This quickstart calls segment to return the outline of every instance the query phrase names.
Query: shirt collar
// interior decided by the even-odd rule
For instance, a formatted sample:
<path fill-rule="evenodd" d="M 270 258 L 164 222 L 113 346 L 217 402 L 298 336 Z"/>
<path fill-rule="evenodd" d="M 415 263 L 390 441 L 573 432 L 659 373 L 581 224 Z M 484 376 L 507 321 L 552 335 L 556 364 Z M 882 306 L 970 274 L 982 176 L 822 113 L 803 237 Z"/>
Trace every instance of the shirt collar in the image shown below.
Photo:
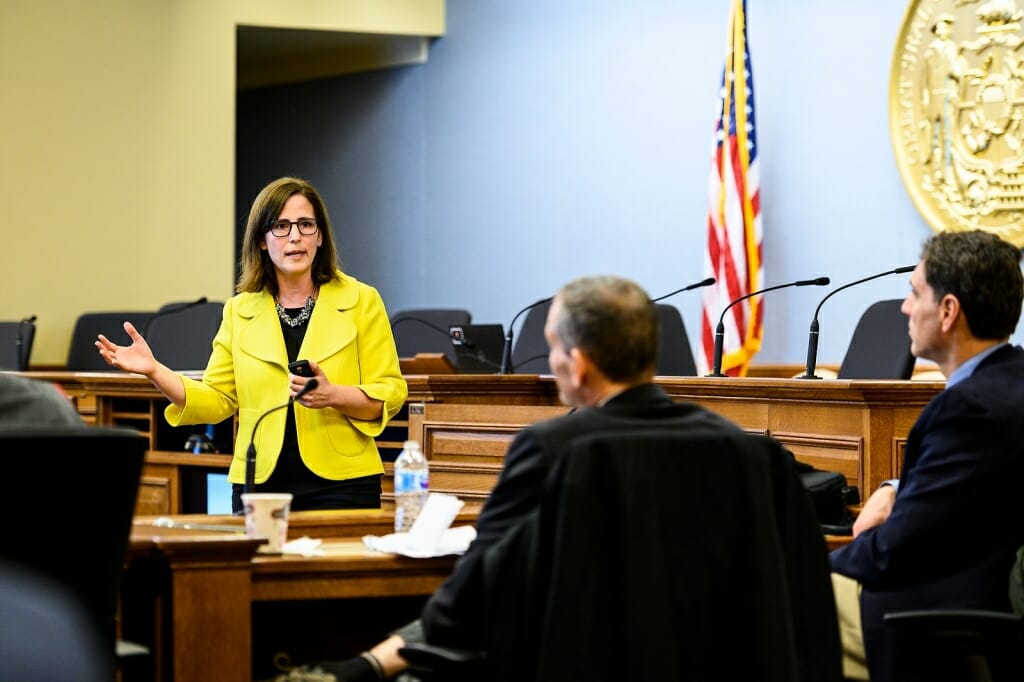
<path fill-rule="evenodd" d="M 970 358 L 959 366 L 947 379 L 946 388 L 949 388 L 972 375 L 976 368 L 983 360 L 996 351 L 1005 346 L 1009 345 L 1009 342 L 1003 342 L 978 353 Z"/>

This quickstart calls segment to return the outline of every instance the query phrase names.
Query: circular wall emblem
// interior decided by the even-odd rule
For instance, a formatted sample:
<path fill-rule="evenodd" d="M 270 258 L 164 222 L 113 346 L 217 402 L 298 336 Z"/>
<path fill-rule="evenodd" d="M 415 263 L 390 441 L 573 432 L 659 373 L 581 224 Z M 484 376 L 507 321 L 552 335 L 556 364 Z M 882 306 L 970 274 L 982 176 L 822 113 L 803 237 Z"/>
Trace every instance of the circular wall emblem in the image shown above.
<path fill-rule="evenodd" d="M 996 234 L 1019 247 L 1024 246 L 1024 33 L 1020 30 L 1024 16 L 1014 0 L 913 0 L 908 9 L 898 38 L 891 71 L 889 100 L 890 128 L 898 169 L 916 207 L 934 231 L 981 229 Z"/>

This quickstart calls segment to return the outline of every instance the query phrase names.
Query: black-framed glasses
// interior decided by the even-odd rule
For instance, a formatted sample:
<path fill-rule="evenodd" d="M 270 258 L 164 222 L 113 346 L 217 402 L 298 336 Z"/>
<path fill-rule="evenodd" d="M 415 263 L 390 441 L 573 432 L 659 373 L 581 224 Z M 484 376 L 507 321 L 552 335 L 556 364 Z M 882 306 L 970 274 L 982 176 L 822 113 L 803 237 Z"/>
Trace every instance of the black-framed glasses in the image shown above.
<path fill-rule="evenodd" d="M 300 234 L 308 236 L 316 234 L 318 227 L 316 219 L 312 218 L 300 218 L 296 220 L 279 219 L 273 222 L 270 227 L 271 233 L 276 237 L 288 237 L 291 233 L 293 226 L 297 226 Z"/>

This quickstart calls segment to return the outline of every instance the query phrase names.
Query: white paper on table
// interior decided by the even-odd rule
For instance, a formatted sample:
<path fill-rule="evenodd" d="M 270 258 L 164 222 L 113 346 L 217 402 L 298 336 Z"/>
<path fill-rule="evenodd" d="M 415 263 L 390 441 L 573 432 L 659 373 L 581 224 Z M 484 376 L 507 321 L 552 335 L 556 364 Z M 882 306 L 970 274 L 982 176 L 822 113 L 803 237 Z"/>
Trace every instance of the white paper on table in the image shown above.
<path fill-rule="evenodd" d="M 455 496 L 441 493 L 429 493 L 426 501 L 409 532 L 395 533 L 381 537 L 368 535 L 363 538 L 365 545 L 372 550 L 394 553 L 412 557 L 421 558 L 464 553 L 476 535 L 475 528 L 471 526 L 449 528 L 465 503 Z"/>
<path fill-rule="evenodd" d="M 445 531 L 450 528 L 460 509 L 464 506 L 464 502 L 454 495 L 439 493 L 429 493 L 425 502 L 408 533 L 408 543 L 417 550 L 426 551 L 438 546 Z"/>
<path fill-rule="evenodd" d="M 409 541 L 409 533 L 403 532 L 379 536 L 367 535 L 363 537 L 364 546 L 373 551 L 385 552 L 415 558 L 426 558 L 453 555 L 460 555 L 464 553 L 477 535 L 474 526 L 460 526 L 447 529 L 443 532 L 438 542 L 434 547 L 422 548 L 412 545 Z"/>

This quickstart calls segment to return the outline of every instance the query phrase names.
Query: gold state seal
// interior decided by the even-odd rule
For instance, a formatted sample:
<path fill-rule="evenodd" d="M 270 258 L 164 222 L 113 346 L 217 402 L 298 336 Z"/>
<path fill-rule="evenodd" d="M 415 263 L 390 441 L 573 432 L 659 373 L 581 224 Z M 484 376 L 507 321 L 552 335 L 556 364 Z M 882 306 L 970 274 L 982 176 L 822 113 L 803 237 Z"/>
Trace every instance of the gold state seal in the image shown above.
<path fill-rule="evenodd" d="M 981 229 L 994 233 L 1018 246 L 1024 246 L 1024 82 L 1024 36 L 1021 31 L 1022 12 L 1013 0 L 912 0 L 901 28 L 892 65 L 889 103 L 892 140 L 899 170 L 915 205 L 935 231 Z"/>

